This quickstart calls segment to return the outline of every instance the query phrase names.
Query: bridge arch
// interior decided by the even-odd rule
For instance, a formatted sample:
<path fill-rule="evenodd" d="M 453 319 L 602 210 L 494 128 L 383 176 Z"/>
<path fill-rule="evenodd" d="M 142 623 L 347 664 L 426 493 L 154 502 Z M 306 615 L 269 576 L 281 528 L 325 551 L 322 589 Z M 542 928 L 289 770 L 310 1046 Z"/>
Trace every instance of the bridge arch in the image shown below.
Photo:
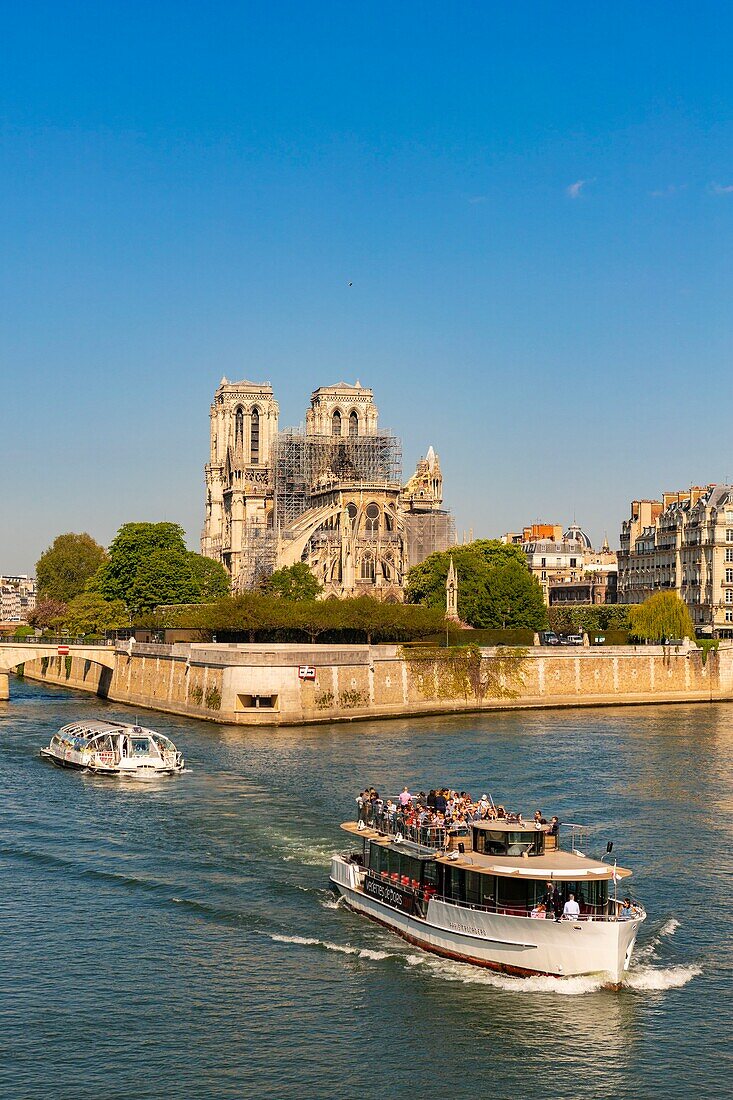
<path fill-rule="evenodd" d="M 0 643 L 0 700 L 9 700 L 9 673 L 16 670 L 21 665 L 44 658 L 75 657 L 87 662 L 98 665 L 112 672 L 115 667 L 115 652 L 114 647 L 74 645 L 60 647 L 69 652 L 59 653 L 59 645 L 39 645 L 27 643 Z M 109 682 L 111 675 L 104 678 Z"/>

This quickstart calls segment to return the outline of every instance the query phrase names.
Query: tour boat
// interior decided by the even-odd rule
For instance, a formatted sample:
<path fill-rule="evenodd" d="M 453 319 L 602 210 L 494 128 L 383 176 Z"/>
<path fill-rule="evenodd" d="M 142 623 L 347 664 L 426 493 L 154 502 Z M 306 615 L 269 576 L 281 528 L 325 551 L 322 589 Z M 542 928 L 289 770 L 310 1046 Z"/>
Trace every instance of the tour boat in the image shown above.
<path fill-rule="evenodd" d="M 73 768 L 97 775 L 130 777 L 138 779 L 179 773 L 184 770 L 185 762 L 182 755 L 167 737 L 157 732 L 135 725 L 113 721 L 91 720 L 68 724 L 52 737 L 49 746 L 40 750 L 40 755 L 60 766 Z"/>
<path fill-rule="evenodd" d="M 557 976 L 604 975 L 609 985 L 619 985 L 628 969 L 637 933 L 647 914 L 639 904 L 621 905 L 616 885 L 633 872 L 589 856 L 578 847 L 587 843 L 588 831 L 580 826 L 554 826 L 535 821 L 475 820 L 466 824 L 464 836 L 452 835 L 450 829 L 407 825 L 399 816 L 360 812 L 360 821 L 343 823 L 341 828 L 361 841 L 361 850 L 333 856 L 330 875 L 332 885 L 349 907 L 394 931 L 414 945 L 447 958 L 520 976 L 539 975 Z M 549 895 L 548 913 L 539 906 Z M 561 845 L 561 832 L 569 837 L 569 845 Z"/>

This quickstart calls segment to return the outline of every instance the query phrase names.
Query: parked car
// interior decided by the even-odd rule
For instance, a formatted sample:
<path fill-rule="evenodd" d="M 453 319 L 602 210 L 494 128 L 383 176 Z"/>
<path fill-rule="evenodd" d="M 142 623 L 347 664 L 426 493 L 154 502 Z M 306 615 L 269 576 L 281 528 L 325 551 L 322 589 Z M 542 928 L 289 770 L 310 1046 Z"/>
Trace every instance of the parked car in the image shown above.
<path fill-rule="evenodd" d="M 582 646 L 583 642 L 583 634 L 567 634 L 563 640 L 563 644 L 571 646 Z"/>
<path fill-rule="evenodd" d="M 541 645 L 549 645 L 556 646 L 561 644 L 559 636 L 553 631 L 541 631 L 539 634 L 539 641 Z"/>

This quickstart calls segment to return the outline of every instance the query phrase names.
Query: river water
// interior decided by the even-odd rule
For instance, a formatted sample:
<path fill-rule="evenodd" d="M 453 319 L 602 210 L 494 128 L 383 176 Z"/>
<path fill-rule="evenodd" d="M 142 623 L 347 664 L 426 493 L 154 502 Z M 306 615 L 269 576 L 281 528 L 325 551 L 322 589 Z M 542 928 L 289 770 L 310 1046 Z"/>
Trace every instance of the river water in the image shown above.
<path fill-rule="evenodd" d="M 0 915 L 0 1096 L 32 1098 L 415 1097 L 720 1097 L 727 1093 L 731 1026 L 731 828 L 733 804 L 733 705 L 705 705 L 552 711 L 251 731 L 146 712 L 140 719 L 171 736 L 191 766 L 182 776 L 142 785 L 86 777 L 43 763 L 36 753 L 58 727 L 78 717 L 111 714 L 131 720 L 131 710 L 76 693 L 12 680 L 10 703 L 0 703 Z M 498 799 L 512 807 L 592 824 L 595 853 L 611 838 L 620 862 L 635 869 L 634 890 L 648 908 L 627 984 L 614 993 L 594 979 L 511 978 L 440 960 L 336 905 L 327 885 L 330 852 L 349 847 L 337 824 L 353 814 L 355 791 L 371 783 L 385 794 L 442 782 Z"/>

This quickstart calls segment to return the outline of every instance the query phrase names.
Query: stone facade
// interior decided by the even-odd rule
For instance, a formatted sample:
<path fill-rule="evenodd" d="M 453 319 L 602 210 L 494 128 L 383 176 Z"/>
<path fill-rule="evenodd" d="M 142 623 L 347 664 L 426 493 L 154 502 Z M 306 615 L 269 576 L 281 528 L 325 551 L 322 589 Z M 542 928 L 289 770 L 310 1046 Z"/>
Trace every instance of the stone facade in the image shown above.
<path fill-rule="evenodd" d="M 26 677 L 102 694 L 119 703 L 245 726 L 273 726 L 385 717 L 403 717 L 520 708 L 677 702 L 701 702 L 733 699 L 733 643 L 722 642 L 719 649 L 706 654 L 691 645 L 551 649 L 540 645 L 523 649 L 460 647 L 449 649 L 292 644 L 223 646 L 198 644 L 117 646 L 113 671 L 99 683 L 98 666 L 75 656 L 25 663 Z M 299 668 L 306 665 L 315 670 L 315 680 L 300 678 Z"/>
<path fill-rule="evenodd" d="M 563 603 L 595 603 L 616 602 L 617 554 L 609 548 L 607 539 L 599 550 L 594 550 L 590 538 L 577 524 L 572 524 L 565 533 L 560 525 L 534 524 L 523 529 L 522 533 L 506 533 L 502 541 L 522 546 L 526 557 L 528 568 L 540 583 L 547 606 Z"/>
<path fill-rule="evenodd" d="M 304 430 L 277 431 L 279 409 L 270 383 L 230 382 L 224 378 L 216 391 L 211 409 L 211 449 L 206 471 L 205 521 L 201 542 L 202 553 L 222 562 L 230 575 L 234 592 L 253 587 L 275 569 L 304 561 L 322 584 L 324 597 L 367 593 L 383 600 L 402 600 L 406 570 L 436 550 L 444 550 L 453 540 L 452 518 L 442 507 L 442 477 L 439 460 L 432 447 L 405 486 L 401 485 L 401 443 L 392 433 L 378 430 L 378 412 L 371 390 L 357 383 L 322 387 L 312 393 Z"/>
<path fill-rule="evenodd" d="M 658 591 L 675 591 L 687 605 L 694 624 L 700 631 L 724 638 L 733 638 L 733 485 L 712 484 L 664 494 L 660 500 L 632 501 L 629 518 L 623 522 L 620 539 L 618 593 L 619 603 L 640 603 Z"/>

